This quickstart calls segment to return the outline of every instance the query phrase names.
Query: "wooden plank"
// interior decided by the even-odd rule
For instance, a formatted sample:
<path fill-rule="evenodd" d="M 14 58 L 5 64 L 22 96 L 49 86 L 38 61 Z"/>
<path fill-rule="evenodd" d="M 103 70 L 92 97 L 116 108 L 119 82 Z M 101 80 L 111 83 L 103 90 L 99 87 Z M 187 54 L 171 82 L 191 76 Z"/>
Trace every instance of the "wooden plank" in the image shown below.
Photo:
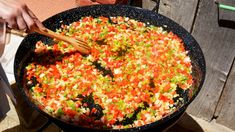
<path fill-rule="evenodd" d="M 217 117 L 216 122 L 223 125 L 228 127 L 234 130 L 235 130 L 235 96 L 234 97 L 235 91 L 235 82 L 234 84 L 235 76 L 235 65 L 234 63 L 228 78 L 223 92 L 217 108 L 215 113 Z"/>
<path fill-rule="evenodd" d="M 208 121 L 212 120 L 219 100 L 231 67 L 232 65 L 235 54 L 235 30 L 233 29 L 223 27 L 219 27 L 217 19 L 218 15 L 217 12 L 217 6 L 214 2 L 214 0 L 204 0 L 200 2 L 199 11 L 197 16 L 192 34 L 196 39 L 200 45 L 204 53 L 206 61 L 207 67 L 207 73 L 205 82 L 199 94 L 186 111 L 189 113 L 200 118 L 202 118 Z M 231 17 L 235 18 L 234 13 L 230 13 Z"/>
<path fill-rule="evenodd" d="M 188 31 L 190 31 L 191 28 L 193 23 L 194 17 L 196 11 L 197 3 L 198 5 L 198 0 L 160 0 L 160 2 L 159 13 L 170 18 L 182 26 Z M 143 2 L 142 4 L 143 8 L 152 10 L 156 4 L 153 0 L 142 0 Z"/>
<path fill-rule="evenodd" d="M 232 67 L 227 80 L 220 99 L 218 104 L 214 115 L 216 118 L 216 122 L 223 125 L 235 130 L 235 125 L 234 127 L 235 119 L 235 95 L 234 97 L 235 91 L 235 82 L 234 84 L 235 76 L 235 58 L 234 58 Z M 231 28 L 235 28 L 235 15 L 231 16 L 232 14 L 230 13 L 233 13 L 226 10 L 220 10 L 220 19 L 227 20 L 225 21 L 230 21 L 230 24 L 226 26 L 233 25 Z M 223 4 L 235 6 L 235 2 L 228 0 L 220 0 L 219 2 Z"/>

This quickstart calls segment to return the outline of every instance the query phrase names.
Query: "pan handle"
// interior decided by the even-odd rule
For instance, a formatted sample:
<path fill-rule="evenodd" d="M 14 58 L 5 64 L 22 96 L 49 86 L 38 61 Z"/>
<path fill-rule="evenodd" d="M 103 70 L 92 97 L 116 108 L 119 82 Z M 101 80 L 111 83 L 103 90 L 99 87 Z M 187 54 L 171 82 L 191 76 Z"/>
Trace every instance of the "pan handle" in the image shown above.
<path fill-rule="evenodd" d="M 127 5 L 132 5 L 133 1 L 134 0 L 128 0 L 127 3 Z"/>
<path fill-rule="evenodd" d="M 156 4 L 154 8 L 151 10 L 153 11 L 157 13 L 158 13 L 160 4 L 160 0 L 152 0 L 157 3 Z"/>

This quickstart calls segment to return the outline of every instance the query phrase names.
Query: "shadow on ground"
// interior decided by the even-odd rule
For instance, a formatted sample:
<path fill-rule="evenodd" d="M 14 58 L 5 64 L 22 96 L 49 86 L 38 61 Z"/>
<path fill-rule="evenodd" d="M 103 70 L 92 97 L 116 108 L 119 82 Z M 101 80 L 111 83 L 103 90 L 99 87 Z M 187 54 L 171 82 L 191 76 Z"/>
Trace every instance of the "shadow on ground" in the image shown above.
<path fill-rule="evenodd" d="M 189 115 L 185 112 L 175 125 L 174 125 L 164 132 L 204 132 L 200 125 Z"/>

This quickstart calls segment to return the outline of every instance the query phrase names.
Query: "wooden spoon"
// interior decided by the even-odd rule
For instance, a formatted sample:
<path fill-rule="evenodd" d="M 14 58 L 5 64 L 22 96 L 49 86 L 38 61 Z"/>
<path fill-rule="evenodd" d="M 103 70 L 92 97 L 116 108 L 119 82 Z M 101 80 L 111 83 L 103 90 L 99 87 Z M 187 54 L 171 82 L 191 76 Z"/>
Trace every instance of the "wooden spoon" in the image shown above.
<path fill-rule="evenodd" d="M 68 43 L 68 44 L 72 44 L 74 47 L 75 48 L 80 52 L 83 54 L 89 54 L 90 52 L 90 48 L 86 42 L 80 39 L 76 39 L 66 36 L 61 35 L 54 32 L 46 28 L 44 29 L 42 29 L 36 26 L 35 25 L 32 29 L 33 32 L 36 32 L 43 35 L 57 39 Z"/>
<path fill-rule="evenodd" d="M 85 54 L 89 54 L 90 52 L 90 48 L 86 42 L 80 39 L 76 39 L 66 36 L 61 35 L 54 32 L 46 28 L 45 29 L 41 29 L 35 26 L 31 29 L 32 32 L 36 32 L 43 35 L 50 37 L 55 38 L 62 41 L 66 42 L 73 45 L 80 53 Z M 24 37 L 28 35 L 27 34 L 26 32 L 14 29 L 7 28 L 7 32 L 10 33 L 20 36 Z"/>

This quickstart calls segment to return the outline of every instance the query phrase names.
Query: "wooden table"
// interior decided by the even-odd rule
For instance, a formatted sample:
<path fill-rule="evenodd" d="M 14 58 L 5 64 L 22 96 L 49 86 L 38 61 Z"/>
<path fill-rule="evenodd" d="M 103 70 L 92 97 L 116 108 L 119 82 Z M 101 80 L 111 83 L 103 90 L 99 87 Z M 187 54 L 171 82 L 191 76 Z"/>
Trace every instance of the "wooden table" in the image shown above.
<path fill-rule="evenodd" d="M 186 112 L 197 117 L 204 119 L 208 121 L 216 120 L 216 122 L 235 130 L 235 66 L 234 62 L 235 58 L 235 13 L 227 10 L 218 9 L 216 4 L 215 4 L 214 0 L 160 0 L 159 13 L 168 17 L 175 21 L 181 25 L 188 31 L 192 34 L 197 41 L 201 47 L 205 57 L 207 68 L 206 66 L 207 73 L 205 82 L 199 94 L 193 102 L 192 102 Z M 156 4 L 153 0 L 139 0 L 137 6 L 140 6 L 146 9 L 153 9 Z M 227 0 L 221 0 L 218 2 L 225 4 L 235 6 L 235 1 Z"/>

